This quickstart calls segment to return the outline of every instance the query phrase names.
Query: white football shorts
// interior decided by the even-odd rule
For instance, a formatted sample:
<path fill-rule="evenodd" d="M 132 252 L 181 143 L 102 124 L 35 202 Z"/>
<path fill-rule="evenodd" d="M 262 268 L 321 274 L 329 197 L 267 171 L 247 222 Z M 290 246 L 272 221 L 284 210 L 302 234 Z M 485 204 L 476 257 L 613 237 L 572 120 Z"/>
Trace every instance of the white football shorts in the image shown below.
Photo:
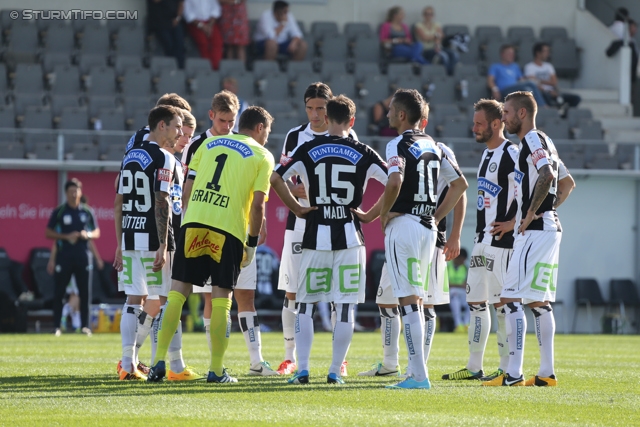
<path fill-rule="evenodd" d="M 490 304 L 500 303 L 500 296 L 505 284 L 507 275 L 507 269 L 513 249 L 499 248 L 482 243 L 475 243 L 470 260 L 470 266 L 467 281 L 467 302 L 481 302 L 486 301 Z"/>
<path fill-rule="evenodd" d="M 154 273 L 152 269 L 156 254 L 156 251 L 123 250 L 122 254 L 123 270 L 118 275 L 118 285 L 119 291 L 124 291 L 126 295 L 144 296 L 149 295 L 167 296 L 171 286 L 171 270 L 173 262 L 173 252 L 167 252 L 167 258 L 164 266 L 162 270 Z"/>

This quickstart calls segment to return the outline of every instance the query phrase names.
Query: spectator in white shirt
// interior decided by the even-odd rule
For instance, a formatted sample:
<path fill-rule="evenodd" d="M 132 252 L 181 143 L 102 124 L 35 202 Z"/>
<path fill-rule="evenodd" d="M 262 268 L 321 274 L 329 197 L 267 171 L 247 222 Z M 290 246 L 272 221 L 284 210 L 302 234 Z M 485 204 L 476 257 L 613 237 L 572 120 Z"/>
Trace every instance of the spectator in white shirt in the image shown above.
<path fill-rule="evenodd" d="M 526 64 L 524 68 L 524 76 L 536 84 L 546 101 L 549 105 L 559 107 L 565 105 L 571 107 L 575 107 L 580 103 L 581 99 L 579 95 L 567 93 L 561 93 L 558 87 L 557 78 L 555 69 L 551 63 L 547 62 L 550 54 L 550 47 L 547 43 L 542 42 L 534 44 L 533 51 L 534 60 Z"/>
<path fill-rule="evenodd" d="M 303 39 L 303 35 L 292 13 L 289 12 L 289 5 L 287 2 L 278 0 L 273 3 L 272 10 L 268 10 L 264 11 L 258 23 L 254 37 L 258 56 L 264 56 L 264 60 L 275 60 L 278 54 L 287 55 L 293 60 L 304 60 L 307 50 L 307 44 Z"/>
<path fill-rule="evenodd" d="M 221 14 L 221 8 L 217 0 L 185 0 L 183 16 L 187 24 L 188 31 L 198 48 L 201 57 L 208 59 L 211 63 L 212 68 L 217 70 L 223 54 L 223 40 L 220 27 L 217 21 Z"/>
<path fill-rule="evenodd" d="M 626 27 L 625 22 L 628 22 L 629 18 L 629 11 L 625 7 L 621 7 L 616 10 L 615 14 L 614 21 L 609 27 L 609 28 L 619 40 L 624 38 L 625 28 Z"/>

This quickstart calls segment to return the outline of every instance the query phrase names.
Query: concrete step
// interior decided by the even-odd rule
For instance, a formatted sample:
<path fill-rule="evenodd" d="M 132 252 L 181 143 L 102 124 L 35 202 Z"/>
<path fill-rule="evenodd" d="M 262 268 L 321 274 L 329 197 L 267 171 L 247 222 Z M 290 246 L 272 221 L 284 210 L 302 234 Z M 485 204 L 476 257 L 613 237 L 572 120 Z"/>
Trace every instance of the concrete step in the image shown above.
<path fill-rule="evenodd" d="M 615 118 L 623 118 L 632 116 L 632 106 L 628 105 L 622 105 L 616 102 L 588 101 L 583 100 L 578 107 L 582 108 L 586 108 L 592 111 L 594 118 L 599 119 L 606 117 Z"/>
<path fill-rule="evenodd" d="M 621 130 L 614 128 L 605 129 L 605 138 L 607 142 L 614 143 L 638 143 L 640 140 L 640 130 Z"/>
<path fill-rule="evenodd" d="M 600 120 L 604 129 L 614 129 L 620 131 L 640 131 L 640 118 L 634 117 L 602 117 Z"/>
<path fill-rule="evenodd" d="M 594 89 L 571 89 L 567 89 L 567 92 L 575 93 L 581 96 L 583 103 L 587 102 L 608 102 L 619 103 L 618 90 Z"/>

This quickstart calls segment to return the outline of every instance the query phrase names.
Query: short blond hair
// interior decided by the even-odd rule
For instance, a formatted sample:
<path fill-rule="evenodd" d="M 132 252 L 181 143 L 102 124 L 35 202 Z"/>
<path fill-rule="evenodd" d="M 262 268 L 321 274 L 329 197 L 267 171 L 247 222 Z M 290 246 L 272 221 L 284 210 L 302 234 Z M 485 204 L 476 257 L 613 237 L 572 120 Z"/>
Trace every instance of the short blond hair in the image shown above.
<path fill-rule="evenodd" d="M 230 113 L 237 114 L 240 108 L 240 104 L 238 99 L 236 95 L 231 92 L 227 90 L 222 90 L 214 96 L 212 100 L 211 109 L 213 112 Z"/>
<path fill-rule="evenodd" d="M 194 116 L 188 111 L 186 110 L 182 110 L 183 118 L 183 126 L 189 127 L 195 129 L 196 127 L 196 120 Z"/>

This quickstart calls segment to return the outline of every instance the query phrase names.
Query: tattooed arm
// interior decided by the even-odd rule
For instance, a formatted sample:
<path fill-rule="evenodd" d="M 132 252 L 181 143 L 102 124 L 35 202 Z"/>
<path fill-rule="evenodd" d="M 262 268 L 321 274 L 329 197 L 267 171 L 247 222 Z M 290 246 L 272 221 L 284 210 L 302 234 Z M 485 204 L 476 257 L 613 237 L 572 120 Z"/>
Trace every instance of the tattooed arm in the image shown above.
<path fill-rule="evenodd" d="M 551 187 L 554 178 L 551 166 L 547 164 L 541 167 L 538 171 L 539 176 L 536 182 L 530 205 L 526 217 L 522 219 L 518 232 L 524 234 L 524 232 L 532 221 L 538 218 L 536 213 L 542 203 L 547 196 Z"/>
<path fill-rule="evenodd" d="M 156 272 L 162 269 L 166 261 L 167 242 L 169 222 L 170 208 L 169 195 L 167 192 L 157 191 L 155 194 L 155 218 L 158 235 L 159 247 L 156 253 L 152 271 Z"/>
<path fill-rule="evenodd" d="M 568 197 L 575 187 L 575 182 L 570 174 L 562 179 L 558 181 L 557 197 L 554 206 L 557 209 Z"/>

